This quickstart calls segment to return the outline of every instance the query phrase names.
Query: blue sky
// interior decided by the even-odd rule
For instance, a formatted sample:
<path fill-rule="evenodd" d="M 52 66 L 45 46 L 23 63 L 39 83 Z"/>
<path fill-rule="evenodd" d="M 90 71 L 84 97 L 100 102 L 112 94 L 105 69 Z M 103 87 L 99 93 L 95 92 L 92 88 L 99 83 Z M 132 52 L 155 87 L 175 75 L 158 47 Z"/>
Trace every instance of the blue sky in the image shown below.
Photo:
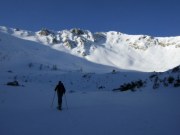
<path fill-rule="evenodd" d="M 46 28 L 54 30 L 59 30 L 75 28 L 87 29 L 93 32 L 102 31 L 118 31 L 129 34 L 146 34 L 154 36 L 173 36 L 180 35 L 180 0 L 1 0 L 0 13 L 0 25 L 10 27 L 16 28 L 16 27 L 32 31 L 37 31 L 42 28 Z"/>

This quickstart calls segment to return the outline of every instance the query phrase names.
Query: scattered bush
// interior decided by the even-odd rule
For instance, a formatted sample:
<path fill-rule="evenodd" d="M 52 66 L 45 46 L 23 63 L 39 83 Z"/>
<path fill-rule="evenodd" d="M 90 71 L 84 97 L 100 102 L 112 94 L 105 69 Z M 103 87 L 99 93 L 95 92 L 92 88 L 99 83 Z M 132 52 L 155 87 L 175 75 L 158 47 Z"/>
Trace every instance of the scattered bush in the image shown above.
<path fill-rule="evenodd" d="M 170 76 L 168 78 L 168 83 L 171 84 L 174 82 L 174 77 Z"/>
<path fill-rule="evenodd" d="M 39 70 L 42 70 L 43 68 L 43 64 L 40 64 Z"/>
<path fill-rule="evenodd" d="M 180 80 L 179 75 L 176 81 L 175 79 L 174 87 L 180 87 Z"/>
<path fill-rule="evenodd" d="M 59 70 L 58 69 L 57 65 L 53 65 L 52 68 L 53 71 Z"/>
<path fill-rule="evenodd" d="M 154 89 L 155 89 L 159 88 L 160 84 L 158 83 L 154 83 L 153 88 Z"/>
<path fill-rule="evenodd" d="M 98 89 L 104 89 L 106 87 L 104 86 L 99 86 Z"/>
<path fill-rule="evenodd" d="M 165 77 L 162 82 L 164 83 L 162 84 L 166 87 L 168 87 L 168 85 L 167 78 Z"/>
<path fill-rule="evenodd" d="M 28 66 L 30 68 L 34 67 L 33 66 L 33 63 L 29 63 Z"/>
<path fill-rule="evenodd" d="M 114 68 L 112 71 L 112 74 L 115 74 L 116 72 L 116 70 Z"/>
<path fill-rule="evenodd" d="M 128 83 L 124 83 L 124 84 L 119 87 L 121 88 L 113 89 L 113 91 L 118 91 L 116 90 L 121 91 L 126 91 L 131 90 L 132 91 L 136 91 L 136 89 L 138 89 L 144 86 L 145 82 L 144 80 L 144 82 L 141 80 L 137 80 L 139 81 L 136 81 Z"/>
<path fill-rule="evenodd" d="M 6 71 L 9 73 L 13 73 L 13 71 L 11 70 Z"/>
<path fill-rule="evenodd" d="M 14 81 L 12 82 L 8 82 L 7 85 L 12 86 L 20 86 L 18 82 L 19 81 Z"/>
<path fill-rule="evenodd" d="M 153 87 L 153 89 L 155 89 L 159 88 L 160 84 L 159 83 L 159 77 L 157 76 L 155 76 Z"/>

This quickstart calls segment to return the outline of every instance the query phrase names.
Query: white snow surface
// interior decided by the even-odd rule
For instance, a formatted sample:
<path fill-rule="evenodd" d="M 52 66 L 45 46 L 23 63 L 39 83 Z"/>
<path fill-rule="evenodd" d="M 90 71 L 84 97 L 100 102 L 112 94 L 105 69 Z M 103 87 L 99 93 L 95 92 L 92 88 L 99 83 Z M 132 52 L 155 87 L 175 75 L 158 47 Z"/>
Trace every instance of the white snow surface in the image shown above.
<path fill-rule="evenodd" d="M 60 31 L 58 32 L 50 31 L 44 35 L 40 34 L 42 30 L 38 32 L 32 32 L 24 30 L 8 28 L 0 26 L 0 135 L 54 135 L 58 134 L 65 135 L 121 135 L 179 135 L 180 131 L 179 127 L 180 123 L 180 107 L 179 88 L 159 86 L 159 89 L 153 90 L 150 86 L 152 82 L 148 78 L 152 71 L 158 71 L 162 72 L 162 78 L 172 72 L 163 72 L 180 65 L 180 37 L 154 37 L 143 35 L 129 35 L 118 32 L 108 32 L 92 33 L 88 31 L 76 29 Z M 128 91 L 126 92 L 112 92 L 113 88 L 118 88 L 123 84 L 140 79 L 147 81 L 147 86 L 135 92 Z M 66 90 L 66 96 L 63 97 L 63 111 L 56 110 L 57 102 L 57 96 L 51 108 L 54 92 L 54 88 L 60 79 L 64 83 Z M 7 86 L 6 83 L 17 79 L 21 86 Z M 179 76 L 179 73 L 174 73 L 174 76 Z"/>
<path fill-rule="evenodd" d="M 49 48 L 56 49 L 58 53 L 52 52 L 57 55 L 65 53 L 80 57 L 84 61 L 88 61 L 99 64 L 108 66 L 109 67 L 113 67 L 118 69 L 133 70 L 145 72 L 151 72 L 155 71 L 158 72 L 162 72 L 170 69 L 180 64 L 180 36 L 174 37 L 153 37 L 145 35 L 129 35 L 118 32 L 113 31 L 107 32 L 91 33 L 90 31 L 77 29 L 65 30 L 56 32 L 45 29 L 37 32 L 33 32 L 17 29 L 7 28 L 1 26 L 0 28 L 1 36 L 4 32 L 9 36 L 8 41 L 12 36 L 20 38 L 20 39 L 15 38 L 12 40 L 16 40 L 21 43 L 17 45 L 22 46 L 29 44 L 34 48 L 38 48 L 36 44 L 49 46 L 45 49 L 48 50 L 45 55 L 49 55 L 51 57 L 57 57 L 47 52 L 51 52 Z M 84 64 L 76 62 L 76 69 L 77 66 L 86 70 L 86 67 L 81 67 Z M 66 60 L 66 63 L 70 63 L 75 60 Z M 41 34 L 41 32 L 47 32 L 46 35 Z M 65 55 L 66 59 L 71 55 Z M 62 59 L 57 58 L 58 62 Z M 36 51 L 41 55 L 41 52 Z M 25 41 L 19 40 L 24 39 Z M 43 48 L 42 46 L 39 48 Z"/>
<path fill-rule="evenodd" d="M 180 91 L 177 89 L 159 89 L 156 91 L 144 89 L 142 92 L 132 92 L 120 93 L 104 91 L 94 91 L 82 92 L 66 93 L 66 97 L 68 108 L 66 107 L 65 96 L 63 99 L 63 111 L 58 111 L 56 108 L 57 102 L 57 98 L 55 98 L 54 105 L 51 109 L 51 105 L 54 93 L 51 86 L 39 84 L 30 84 L 25 87 L 16 87 L 0 86 L 0 135 L 37 135 L 41 134 L 46 135 L 52 134 L 53 135 L 59 134 L 64 135 L 70 135 L 74 134 L 83 135 L 90 135 L 94 134 L 103 135 L 111 135 L 109 134 L 117 135 L 121 134 L 126 135 L 165 135 L 179 135 L 180 131 L 179 127 L 180 123 L 180 108 L 179 104 L 180 100 L 179 97 Z"/>

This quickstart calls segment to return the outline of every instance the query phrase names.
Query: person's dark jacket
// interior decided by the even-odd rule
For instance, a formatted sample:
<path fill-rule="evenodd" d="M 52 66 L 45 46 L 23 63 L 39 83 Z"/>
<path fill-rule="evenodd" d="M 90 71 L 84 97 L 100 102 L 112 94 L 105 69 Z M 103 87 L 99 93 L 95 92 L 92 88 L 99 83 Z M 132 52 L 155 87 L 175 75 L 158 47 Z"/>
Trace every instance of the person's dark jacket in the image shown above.
<path fill-rule="evenodd" d="M 56 86 L 55 91 L 59 92 L 57 93 L 61 95 L 65 94 L 66 91 L 64 86 L 62 82 L 58 82 L 60 83 Z"/>

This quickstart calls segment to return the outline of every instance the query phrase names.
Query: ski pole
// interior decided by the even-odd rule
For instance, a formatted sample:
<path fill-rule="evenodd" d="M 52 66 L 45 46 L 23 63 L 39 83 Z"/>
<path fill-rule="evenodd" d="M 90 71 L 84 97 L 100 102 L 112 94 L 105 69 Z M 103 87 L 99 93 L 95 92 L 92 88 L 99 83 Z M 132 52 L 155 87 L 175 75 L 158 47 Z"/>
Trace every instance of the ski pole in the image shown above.
<path fill-rule="evenodd" d="M 66 94 L 64 94 L 66 105 L 68 111 L 68 106 L 67 101 Z"/>
<path fill-rule="evenodd" d="M 52 109 L 53 105 L 55 97 L 56 92 L 55 90 L 54 94 L 51 106 Z"/>

